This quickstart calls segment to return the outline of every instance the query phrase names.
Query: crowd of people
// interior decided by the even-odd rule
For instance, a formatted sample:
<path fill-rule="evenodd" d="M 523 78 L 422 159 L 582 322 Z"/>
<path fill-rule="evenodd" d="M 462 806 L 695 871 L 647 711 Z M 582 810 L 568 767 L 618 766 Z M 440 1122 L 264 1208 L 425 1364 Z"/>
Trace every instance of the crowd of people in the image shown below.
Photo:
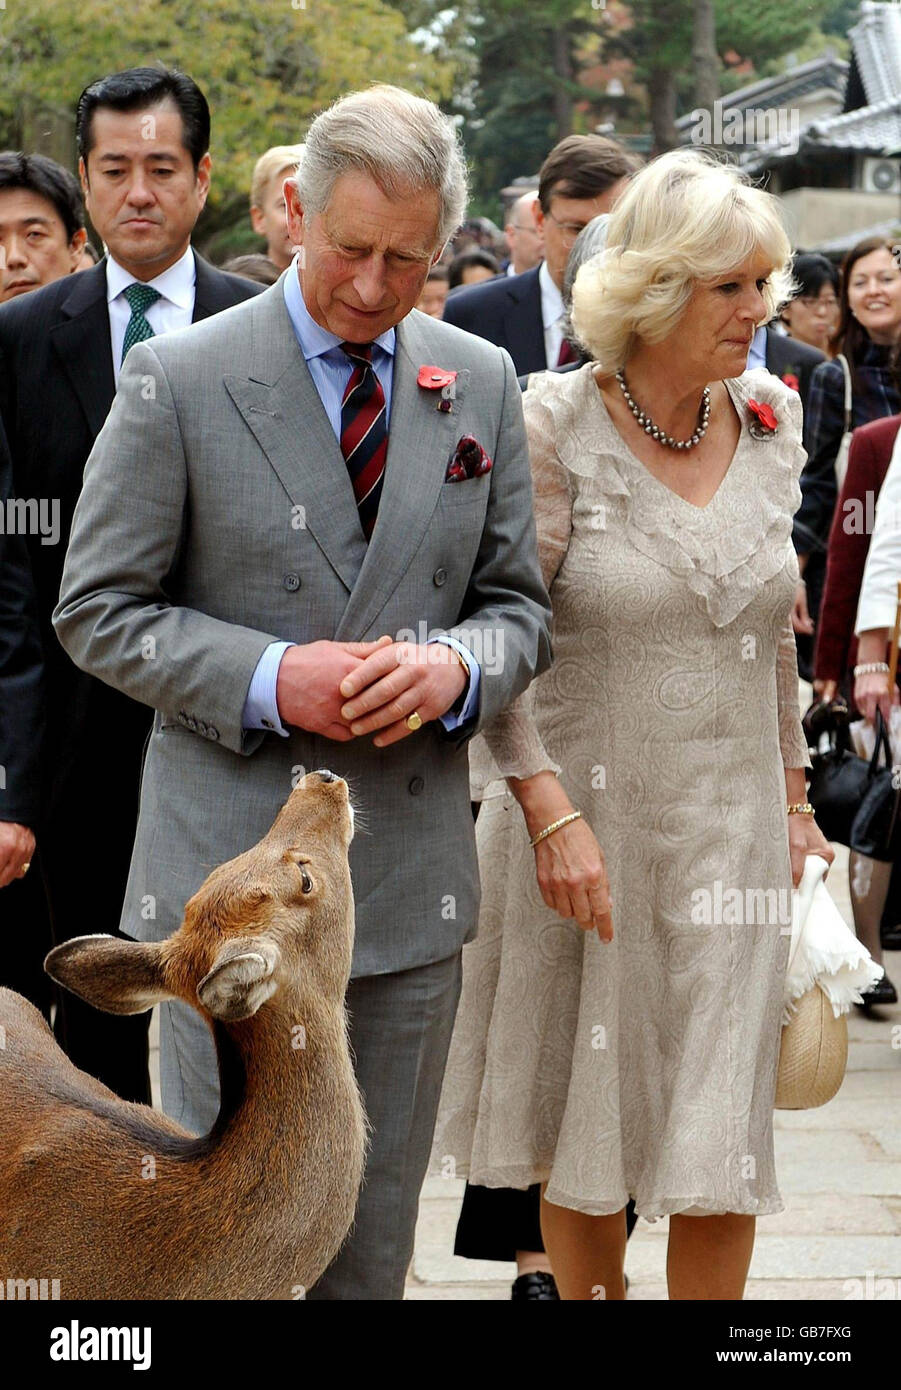
<path fill-rule="evenodd" d="M 423 1178 L 429 1166 L 468 1179 L 454 1250 L 462 1256 L 517 1261 L 516 1300 L 625 1298 L 624 1247 L 637 1218 L 669 1217 L 668 1285 L 672 1299 L 741 1299 L 759 1217 L 781 1210 L 771 1127 L 788 944 L 780 921 L 697 922 L 694 897 L 720 883 L 744 892 L 797 885 L 808 853 L 834 859 L 808 801 L 798 670 L 823 704 L 890 716 L 888 576 L 901 569 L 890 524 L 875 557 L 847 515 L 901 484 L 901 257 L 892 240 L 865 238 L 836 266 L 814 248 L 794 253 L 776 200 L 717 157 L 683 149 L 645 163 L 602 135 L 570 135 L 550 150 L 532 187 L 513 191 L 502 231 L 467 214 L 466 166 L 454 125 L 433 104 L 386 85 L 344 97 L 315 118 L 303 143 L 266 150 L 253 171 L 249 214 L 262 248 L 214 268 L 190 244 L 212 182 L 209 105 L 189 75 L 140 67 L 94 81 L 77 100 L 78 177 L 39 153 L 0 152 L 0 909 L 8 931 L 0 980 L 41 1009 L 71 1059 L 123 1098 L 150 1104 L 147 1013 L 114 1018 L 49 985 L 41 964 L 49 946 L 91 931 L 164 941 L 209 869 L 260 839 L 300 770 L 326 767 L 348 778 L 372 825 L 351 847 L 357 922 L 348 1024 L 372 1136 L 355 1228 L 310 1298 L 402 1298 Z M 195 1134 L 212 1128 L 219 1104 L 214 1045 L 200 1013 L 174 1002 L 160 1006 L 160 1086 L 164 1111 Z M 855 929 L 875 959 L 900 940 L 901 896 L 888 865 L 851 858 Z M 862 1007 L 897 1001 L 885 977 Z M 89 248 L 85 209 L 103 248 Z"/>

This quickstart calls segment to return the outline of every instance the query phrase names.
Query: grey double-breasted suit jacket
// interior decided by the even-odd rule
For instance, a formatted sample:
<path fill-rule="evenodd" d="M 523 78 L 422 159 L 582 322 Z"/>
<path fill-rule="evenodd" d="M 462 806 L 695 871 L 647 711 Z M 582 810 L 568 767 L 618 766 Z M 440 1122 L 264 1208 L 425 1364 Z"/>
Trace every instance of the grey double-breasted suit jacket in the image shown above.
<path fill-rule="evenodd" d="M 537 559 L 527 450 L 518 384 L 508 355 L 492 345 L 414 311 L 398 325 L 386 473 L 377 526 L 369 545 L 364 539 L 345 462 L 293 332 L 281 283 L 209 321 L 138 345 L 129 352 L 113 408 L 88 460 L 54 619 L 60 640 L 78 665 L 157 711 L 144 762 L 139 821 L 122 922 L 123 931 L 140 939 L 163 939 L 178 927 L 185 902 L 212 867 L 251 846 L 265 832 L 302 771 L 326 766 L 348 779 L 363 822 L 350 849 L 357 917 L 354 975 L 395 971 L 446 958 L 475 932 L 479 885 L 468 785 L 466 740 L 549 664 L 549 606 Z M 483 658 L 479 717 L 451 736 L 435 721 L 396 745 L 376 750 L 370 736 L 339 744 L 292 727 L 289 738 L 242 728 L 244 702 L 259 658 L 271 640 L 362 640 L 385 633 L 409 637 L 455 632 Z M 446 467 L 461 436 L 473 434 L 494 461 L 491 471 L 477 478 L 445 483 Z M 437 410 L 439 394 L 416 384 L 423 364 L 458 372 L 451 412 Z M 97 825 L 97 873 L 103 873 L 103 825 Z"/>

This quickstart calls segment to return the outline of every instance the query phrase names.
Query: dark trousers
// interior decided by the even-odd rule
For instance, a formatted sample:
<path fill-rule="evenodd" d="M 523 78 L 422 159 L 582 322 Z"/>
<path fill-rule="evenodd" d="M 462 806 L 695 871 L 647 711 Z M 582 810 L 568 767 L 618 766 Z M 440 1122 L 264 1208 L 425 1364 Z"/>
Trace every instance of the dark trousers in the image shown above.
<path fill-rule="evenodd" d="M 14 880 L 0 891 L 0 936 L 4 948 L 0 956 L 0 985 L 12 990 L 28 999 L 50 1023 L 54 990 L 53 983 L 43 968 L 43 959 L 53 944 L 47 900 L 42 876 L 41 853 L 39 847 L 33 856 L 30 868 L 25 877 Z"/>
<path fill-rule="evenodd" d="M 455 1237 L 454 1254 L 469 1258 L 511 1262 L 516 1258 L 516 1252 L 544 1252 L 544 1246 L 540 1225 L 540 1185 L 536 1184 L 524 1190 L 488 1188 L 467 1184 Z M 627 1235 L 631 1235 L 637 1220 L 634 1201 L 630 1200 L 626 1208 Z"/>
<path fill-rule="evenodd" d="M 43 974 L 42 961 L 49 947 L 83 934 L 121 935 L 119 926 L 136 828 L 143 747 L 152 723 L 152 710 L 85 676 L 91 687 L 77 686 L 74 715 L 63 725 L 61 713 L 50 725 L 48 763 L 53 772 L 45 795 L 46 811 L 37 836 L 38 854 L 26 877 L 0 891 L 0 929 L 6 939 L 17 921 L 23 924 L 21 951 L 10 969 L 0 955 L 0 984 L 19 990 L 47 1015 L 49 979 Z M 62 988 L 56 990 L 55 1037 L 72 1062 L 125 1099 L 150 1104 L 148 1040 L 150 1012 L 131 1016 L 107 1015 Z"/>

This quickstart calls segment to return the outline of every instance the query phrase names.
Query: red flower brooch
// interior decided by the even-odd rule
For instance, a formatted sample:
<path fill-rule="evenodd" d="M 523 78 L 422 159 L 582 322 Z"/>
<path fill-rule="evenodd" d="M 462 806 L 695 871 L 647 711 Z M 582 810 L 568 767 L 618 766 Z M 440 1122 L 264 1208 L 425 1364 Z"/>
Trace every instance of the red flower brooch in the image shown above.
<path fill-rule="evenodd" d="M 424 365 L 419 368 L 417 383 L 421 388 L 441 392 L 437 404 L 437 409 L 444 413 L 449 413 L 456 396 L 456 382 L 457 372 L 430 365 Z"/>
<path fill-rule="evenodd" d="M 792 372 L 787 372 L 782 375 L 781 380 L 792 390 L 800 394 L 800 384 L 798 376 Z"/>
<path fill-rule="evenodd" d="M 770 405 L 749 398 L 748 406 L 752 416 L 749 431 L 752 437 L 756 439 L 766 439 L 775 434 L 778 428 L 778 420 Z"/>

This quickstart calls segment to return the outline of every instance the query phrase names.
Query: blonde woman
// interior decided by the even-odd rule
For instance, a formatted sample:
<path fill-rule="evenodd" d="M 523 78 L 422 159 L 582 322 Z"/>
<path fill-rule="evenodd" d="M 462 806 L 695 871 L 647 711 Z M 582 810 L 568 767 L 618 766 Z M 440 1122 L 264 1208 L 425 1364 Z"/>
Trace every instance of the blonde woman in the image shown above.
<path fill-rule="evenodd" d="M 607 248 L 581 268 L 574 286 L 572 324 L 595 361 L 570 374 L 540 376 L 525 397 L 542 564 L 554 607 L 554 666 L 484 735 L 496 765 L 488 772 L 477 749 L 472 763 L 490 783 L 477 826 L 483 889 L 479 937 L 464 950 L 464 986 L 443 1092 L 433 1158 L 485 1187 L 542 1184 L 542 1230 L 562 1299 L 622 1298 L 626 1201 L 649 1220 L 670 1216 L 667 1278 L 672 1299 L 741 1299 L 752 1252 L 756 1217 L 783 1210 L 774 1168 L 772 1122 L 791 890 L 810 851 L 833 857 L 805 802 L 806 743 L 800 725 L 794 641 L 789 618 L 798 571 L 790 534 L 803 455 L 799 396 L 768 372 L 744 370 L 751 337 L 790 294 L 790 249 L 774 199 L 699 152 L 675 152 L 638 172 L 610 216 Z"/>

